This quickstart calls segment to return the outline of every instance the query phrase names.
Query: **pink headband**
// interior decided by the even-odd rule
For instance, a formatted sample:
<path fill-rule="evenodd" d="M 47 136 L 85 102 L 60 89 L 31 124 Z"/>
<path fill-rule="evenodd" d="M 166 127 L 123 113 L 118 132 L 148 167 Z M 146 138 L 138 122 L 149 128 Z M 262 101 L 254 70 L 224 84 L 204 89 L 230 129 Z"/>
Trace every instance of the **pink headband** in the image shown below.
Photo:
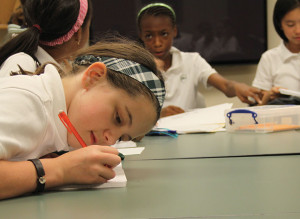
<path fill-rule="evenodd" d="M 52 41 L 40 41 L 40 43 L 44 45 L 51 46 L 60 45 L 67 41 L 71 39 L 71 38 L 79 29 L 83 23 L 87 13 L 88 5 L 88 1 L 86 0 L 79 0 L 80 2 L 80 8 L 78 17 L 75 24 L 74 25 L 70 31 L 64 35 Z"/>

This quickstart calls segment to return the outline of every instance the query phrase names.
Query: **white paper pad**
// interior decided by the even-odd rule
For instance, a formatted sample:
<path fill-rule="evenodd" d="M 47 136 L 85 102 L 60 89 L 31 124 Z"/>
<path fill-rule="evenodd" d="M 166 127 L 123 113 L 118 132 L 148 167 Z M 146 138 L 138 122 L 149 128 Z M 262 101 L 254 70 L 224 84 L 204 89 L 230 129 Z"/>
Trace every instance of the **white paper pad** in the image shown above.
<path fill-rule="evenodd" d="M 118 151 L 124 155 L 134 155 L 141 154 L 145 148 L 143 147 L 137 147 L 135 148 L 128 148 L 118 149 Z"/>

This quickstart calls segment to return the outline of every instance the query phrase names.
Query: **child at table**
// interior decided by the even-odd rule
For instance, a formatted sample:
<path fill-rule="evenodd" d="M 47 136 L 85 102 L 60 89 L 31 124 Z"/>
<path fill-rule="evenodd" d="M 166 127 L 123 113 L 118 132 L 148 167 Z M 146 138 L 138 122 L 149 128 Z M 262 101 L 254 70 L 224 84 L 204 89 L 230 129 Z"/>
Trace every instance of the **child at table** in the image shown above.
<path fill-rule="evenodd" d="M 300 92 L 300 54 L 299 56 L 300 48 L 300 0 L 277 0 L 273 13 L 273 22 L 275 29 L 283 41 L 276 47 L 265 52 L 262 56 L 259 62 L 254 80 L 252 84 L 253 86 L 263 90 L 263 95 L 262 104 L 272 104 L 276 102 L 280 104 L 290 103 L 294 103 L 292 99 L 282 98 L 277 99 L 279 96 L 279 87 L 281 87 Z"/>
<path fill-rule="evenodd" d="M 166 96 L 161 116 L 167 116 L 177 114 L 196 107 L 205 107 L 196 103 L 205 102 L 199 96 L 198 87 L 201 82 L 204 86 L 213 86 L 221 91 L 228 97 L 238 96 L 240 100 L 246 103 L 251 103 L 248 99 L 250 96 L 259 102 L 260 100 L 258 96 L 260 90 L 238 82 L 227 80 L 219 74 L 197 53 L 191 53 L 183 52 L 172 46 L 173 40 L 177 36 L 176 17 L 175 12 L 169 5 L 162 3 L 152 3 L 142 8 L 138 13 L 137 18 L 137 22 L 139 33 L 139 38 L 143 41 L 144 45 L 158 60 L 158 66 L 160 66 L 165 80 L 166 88 Z"/>
<path fill-rule="evenodd" d="M 0 73 L 0 77 L 8 76 L 13 72 L 20 72 L 19 66 L 26 71 L 34 72 L 38 66 L 47 62 L 64 65 L 65 58 L 80 49 L 88 45 L 90 24 L 92 15 L 92 9 L 91 0 L 53 0 L 49 1 L 33 0 L 22 1 L 22 5 L 25 21 L 27 25 L 27 29 L 20 33 L 5 44 L 0 49 L 0 62 L 1 68 Z"/>
<path fill-rule="evenodd" d="M 148 51 L 134 43 L 121 40 L 115 42 L 100 42 L 79 53 L 74 59 L 72 72 L 65 73 L 57 69 L 53 64 L 48 64 L 41 67 L 43 73 L 39 75 L 17 75 L 0 79 L 0 101 L 2 105 L 0 111 L 0 199 L 12 197 L 35 191 L 41 193 L 44 189 L 71 184 L 88 184 L 103 183 L 115 176 L 113 168 L 119 164 L 121 160 L 116 149 L 112 147 L 98 145 L 113 145 L 118 139 L 125 141 L 143 135 L 151 130 L 159 117 L 165 94 L 164 85 L 161 74 L 157 69 L 153 57 Z M 73 125 L 88 146 L 83 149 L 73 134 L 69 134 L 57 115 L 61 110 L 65 111 Z M 37 159 L 53 151 L 67 151 L 72 148 L 77 149 L 52 159 Z M 42 181 L 37 181 L 37 174 L 39 170 L 38 178 Z M 41 176 L 44 170 L 45 176 Z M 33 158 L 33 161 L 26 161 Z"/>

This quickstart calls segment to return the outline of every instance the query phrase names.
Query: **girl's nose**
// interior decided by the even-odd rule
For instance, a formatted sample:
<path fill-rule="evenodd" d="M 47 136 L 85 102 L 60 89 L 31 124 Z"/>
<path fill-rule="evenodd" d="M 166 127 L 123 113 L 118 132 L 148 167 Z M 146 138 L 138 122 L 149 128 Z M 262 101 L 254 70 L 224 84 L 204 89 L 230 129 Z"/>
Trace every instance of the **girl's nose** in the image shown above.
<path fill-rule="evenodd" d="M 295 31 L 296 33 L 300 33 L 300 24 L 298 23 L 295 27 Z"/>
<path fill-rule="evenodd" d="M 103 134 L 104 136 L 105 143 L 108 145 L 114 145 L 118 139 L 119 137 L 118 138 L 116 134 L 111 134 L 113 133 L 109 130 L 105 130 Z"/>
<path fill-rule="evenodd" d="M 161 46 L 161 41 L 159 37 L 154 37 L 154 43 L 155 47 L 157 47 Z"/>

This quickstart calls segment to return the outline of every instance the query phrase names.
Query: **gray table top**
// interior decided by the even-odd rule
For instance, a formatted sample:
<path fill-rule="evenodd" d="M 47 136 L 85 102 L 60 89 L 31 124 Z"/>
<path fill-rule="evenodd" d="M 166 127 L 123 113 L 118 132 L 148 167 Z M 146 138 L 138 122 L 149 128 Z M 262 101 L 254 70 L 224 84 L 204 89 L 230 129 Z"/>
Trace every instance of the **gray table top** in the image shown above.
<path fill-rule="evenodd" d="M 149 160 L 135 161 L 125 160 L 123 166 L 128 179 L 127 187 L 119 188 L 92 190 L 49 192 L 36 196 L 28 196 L 0 201 L 0 216 L 4 218 L 92 218 L 248 218 L 300 218 L 300 204 L 299 200 L 300 194 L 300 175 L 298 170 L 300 165 L 300 156 L 289 155 L 291 156 L 271 156 L 199 159 Z"/>
<path fill-rule="evenodd" d="M 235 133 L 221 132 L 205 134 L 197 134 L 179 135 L 177 139 L 167 136 L 147 136 L 143 138 L 141 142 L 137 145 L 146 148 L 141 155 L 133 155 L 125 157 L 128 160 L 163 159 L 186 158 L 197 158 L 220 157 L 243 156 L 271 155 L 292 154 L 300 154 L 300 131 L 293 130 L 291 131 L 287 131 L 271 133 L 257 133 L 253 134 L 249 133 Z"/>

